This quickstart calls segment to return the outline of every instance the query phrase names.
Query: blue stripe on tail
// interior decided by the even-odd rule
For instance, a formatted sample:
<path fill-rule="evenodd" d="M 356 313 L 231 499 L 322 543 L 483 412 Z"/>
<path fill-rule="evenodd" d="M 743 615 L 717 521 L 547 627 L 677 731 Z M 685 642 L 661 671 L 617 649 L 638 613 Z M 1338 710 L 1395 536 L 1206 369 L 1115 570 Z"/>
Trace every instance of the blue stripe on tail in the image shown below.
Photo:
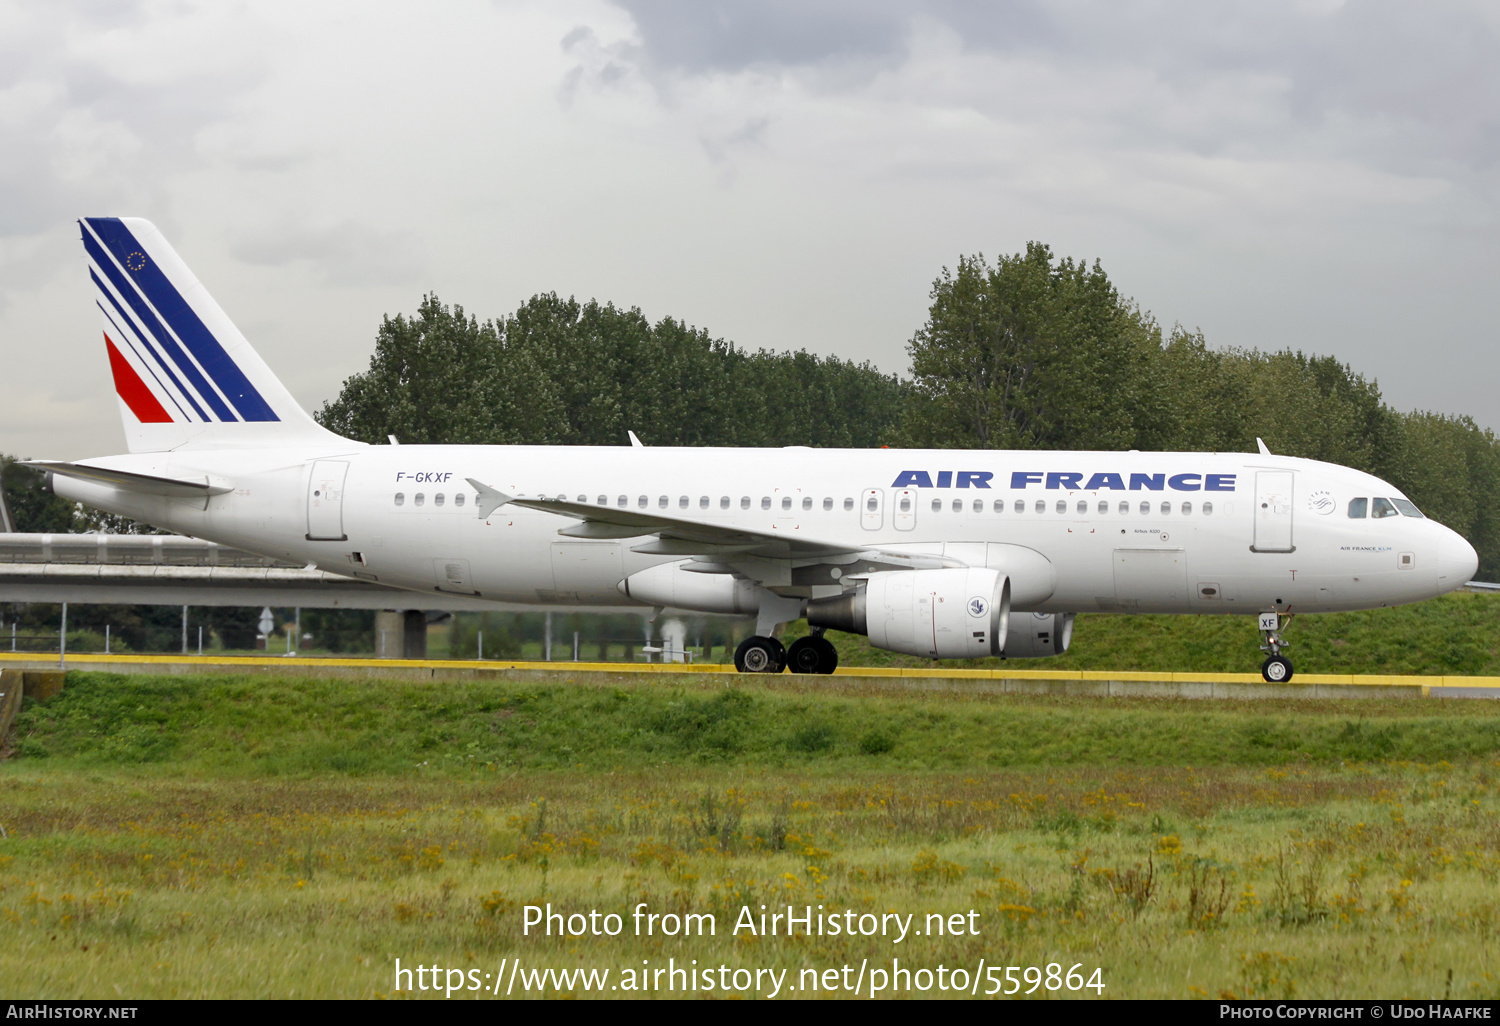
<path fill-rule="evenodd" d="M 207 415 L 194 399 L 192 394 L 175 374 L 148 337 L 121 306 L 113 294 L 98 277 L 91 267 L 90 276 L 99 292 L 106 298 L 119 314 L 121 318 L 140 340 L 142 344 L 177 389 L 189 403 L 202 421 L 211 423 L 211 418 Z"/>
<path fill-rule="evenodd" d="M 84 244 L 90 256 L 133 310 L 136 316 L 197 392 L 200 398 L 209 405 L 220 420 L 233 422 L 237 419 L 149 307 L 140 293 L 123 275 L 90 234 L 84 233 Z"/>
<path fill-rule="evenodd" d="M 122 222 L 116 218 L 88 218 L 87 222 L 130 276 L 131 280 L 151 303 L 245 421 L 276 421 L 280 419 L 192 308 Z M 226 420 L 236 419 L 210 389 L 203 388 L 202 397 Z M 189 377 L 196 377 L 183 360 L 176 360 Z"/>

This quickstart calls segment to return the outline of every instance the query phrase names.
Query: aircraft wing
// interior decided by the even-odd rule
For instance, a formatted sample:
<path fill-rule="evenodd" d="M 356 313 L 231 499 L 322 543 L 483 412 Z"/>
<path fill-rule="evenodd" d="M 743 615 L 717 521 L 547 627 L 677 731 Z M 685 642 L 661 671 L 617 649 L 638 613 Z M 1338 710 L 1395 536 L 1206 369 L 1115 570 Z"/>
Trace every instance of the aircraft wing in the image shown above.
<path fill-rule="evenodd" d="M 483 519 L 500 506 L 511 504 L 575 519 L 580 523 L 558 531 L 566 537 L 612 539 L 656 537 L 631 547 L 632 551 L 648 554 L 698 557 L 684 568 L 709 573 L 734 573 L 763 582 L 792 583 L 790 571 L 822 564 L 846 565 L 859 562 L 861 571 L 932 568 L 964 565 L 958 561 L 937 555 L 899 553 L 819 539 L 803 534 L 799 529 L 758 531 L 638 510 L 596 505 L 540 496 L 509 496 L 471 478 L 467 480 L 480 495 L 478 514 Z"/>

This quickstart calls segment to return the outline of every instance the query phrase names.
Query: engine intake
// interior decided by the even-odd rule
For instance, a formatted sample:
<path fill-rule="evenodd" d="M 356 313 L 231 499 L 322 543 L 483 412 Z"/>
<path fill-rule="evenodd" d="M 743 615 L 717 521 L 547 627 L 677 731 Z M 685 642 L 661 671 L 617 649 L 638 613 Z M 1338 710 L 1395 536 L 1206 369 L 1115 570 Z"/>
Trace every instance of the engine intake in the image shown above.
<path fill-rule="evenodd" d="M 864 635 L 878 648 L 933 658 L 976 658 L 1000 655 L 1006 646 L 1010 601 L 1010 584 L 1007 575 L 991 569 L 969 568 L 876 572 L 856 582 L 854 590 L 837 597 L 809 601 L 806 614 L 809 625 Z"/>

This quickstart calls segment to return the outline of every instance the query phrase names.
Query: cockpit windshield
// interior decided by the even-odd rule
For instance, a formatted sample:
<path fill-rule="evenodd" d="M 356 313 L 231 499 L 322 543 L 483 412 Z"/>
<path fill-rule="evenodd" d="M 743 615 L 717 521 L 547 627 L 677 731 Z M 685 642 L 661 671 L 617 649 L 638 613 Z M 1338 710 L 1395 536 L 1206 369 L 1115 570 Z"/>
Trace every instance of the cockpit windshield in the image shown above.
<path fill-rule="evenodd" d="M 1393 498 L 1392 501 L 1404 516 L 1416 518 L 1423 518 L 1424 516 L 1416 506 L 1409 500 L 1402 498 Z"/>
<path fill-rule="evenodd" d="M 1382 497 L 1377 497 L 1372 500 L 1372 505 L 1371 516 L 1375 519 L 1397 516 L 1399 513 L 1397 509 L 1389 499 Z"/>

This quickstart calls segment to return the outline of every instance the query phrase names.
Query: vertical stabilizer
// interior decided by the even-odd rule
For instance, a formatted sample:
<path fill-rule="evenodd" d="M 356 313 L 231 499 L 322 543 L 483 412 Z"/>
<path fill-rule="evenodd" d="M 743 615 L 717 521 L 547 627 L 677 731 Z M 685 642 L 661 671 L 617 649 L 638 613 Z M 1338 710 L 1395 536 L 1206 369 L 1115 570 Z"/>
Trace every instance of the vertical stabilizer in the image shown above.
<path fill-rule="evenodd" d="M 79 222 L 129 448 L 132 452 L 272 446 L 339 441 L 301 408 L 152 223 L 139 218 L 87 218 Z"/>

